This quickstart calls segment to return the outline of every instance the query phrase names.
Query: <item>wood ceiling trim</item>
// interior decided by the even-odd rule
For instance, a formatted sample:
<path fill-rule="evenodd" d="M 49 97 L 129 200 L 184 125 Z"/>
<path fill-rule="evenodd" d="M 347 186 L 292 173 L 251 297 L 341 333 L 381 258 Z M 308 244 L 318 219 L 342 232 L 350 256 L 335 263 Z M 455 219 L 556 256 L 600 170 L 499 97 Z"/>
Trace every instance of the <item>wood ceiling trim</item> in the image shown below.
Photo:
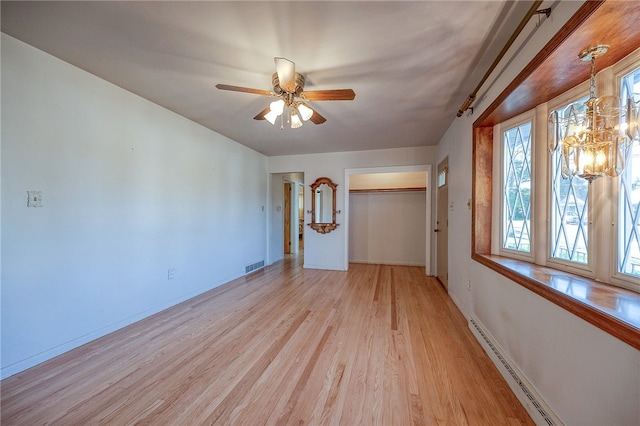
<path fill-rule="evenodd" d="M 579 52 L 591 46 L 604 43 L 610 45 L 609 52 L 596 61 L 596 70 L 599 71 L 614 64 L 632 52 L 640 46 L 640 32 L 637 27 L 640 20 L 640 8 L 636 1 L 587 1 L 583 5 L 494 101 L 475 122 L 474 126 L 492 126 L 531 109 L 556 97 L 570 89 L 589 79 L 590 67 L 578 58 Z"/>

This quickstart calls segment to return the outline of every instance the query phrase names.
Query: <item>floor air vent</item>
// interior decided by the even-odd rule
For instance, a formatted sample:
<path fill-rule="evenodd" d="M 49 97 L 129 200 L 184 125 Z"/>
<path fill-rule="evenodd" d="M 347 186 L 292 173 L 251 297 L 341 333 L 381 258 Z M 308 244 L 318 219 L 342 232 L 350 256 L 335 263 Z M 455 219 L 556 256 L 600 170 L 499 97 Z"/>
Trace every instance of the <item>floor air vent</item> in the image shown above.
<path fill-rule="evenodd" d="M 254 271 L 258 269 L 260 269 L 264 267 L 264 260 L 260 261 L 250 265 L 247 265 L 245 268 L 245 273 L 249 273 Z"/>
<path fill-rule="evenodd" d="M 488 336 L 475 319 L 471 318 L 469 321 L 472 330 L 491 358 L 496 362 L 496 360 L 501 364 L 497 366 L 501 372 L 527 410 L 532 416 L 537 424 L 552 426 L 559 426 L 563 424 L 542 401 L 542 399 L 528 382 L 521 373 L 512 367 L 512 362 L 503 356 L 500 349 L 493 343 L 493 339 Z"/>

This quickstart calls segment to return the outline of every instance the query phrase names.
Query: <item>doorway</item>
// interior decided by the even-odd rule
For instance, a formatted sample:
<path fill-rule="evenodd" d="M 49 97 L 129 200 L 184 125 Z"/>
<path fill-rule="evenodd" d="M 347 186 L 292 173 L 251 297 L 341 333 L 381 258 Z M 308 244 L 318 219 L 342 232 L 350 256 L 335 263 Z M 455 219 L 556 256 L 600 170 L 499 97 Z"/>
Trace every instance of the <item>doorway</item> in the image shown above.
<path fill-rule="evenodd" d="M 303 229 L 300 225 L 304 220 L 304 201 L 303 197 L 304 185 L 304 177 L 303 173 L 290 173 L 283 176 L 281 183 L 282 193 L 282 246 L 284 255 L 295 255 L 299 254 L 303 247 L 303 237 L 302 233 Z"/>
<path fill-rule="evenodd" d="M 347 193 L 345 197 L 345 217 L 344 228 L 346 232 L 344 270 L 348 269 L 351 256 L 355 262 L 361 261 L 368 262 L 385 263 L 384 259 L 372 259 L 371 248 L 380 251 L 395 250 L 398 254 L 403 250 L 409 250 L 415 253 L 420 252 L 420 260 L 410 259 L 403 255 L 391 259 L 390 263 L 424 265 L 425 275 L 432 275 L 432 252 L 431 248 L 433 235 L 431 221 L 431 165 L 417 165 L 415 166 L 400 166 L 354 169 L 345 169 L 345 180 Z M 365 219 L 371 219 L 378 223 L 384 223 L 380 227 L 399 226 L 398 235 L 408 230 L 411 234 L 406 238 L 401 238 L 399 243 L 395 246 L 382 237 L 383 244 L 372 240 Z M 391 213 L 384 209 L 369 209 L 371 202 L 383 201 L 383 205 L 396 204 L 407 207 L 406 212 Z M 352 217 L 351 207 L 356 215 L 364 205 L 366 211 L 376 213 L 366 218 L 362 217 Z M 410 176 L 415 177 L 420 176 L 420 183 L 408 184 L 404 179 Z M 410 213 L 410 217 L 399 220 L 398 213 Z M 359 253 L 367 253 L 366 258 L 360 259 L 354 258 Z M 417 202 L 420 216 L 413 207 Z M 378 217 L 387 214 L 387 219 Z M 364 189 L 359 187 L 363 180 Z M 356 197 L 365 199 L 358 201 Z M 422 247 L 417 249 L 416 243 Z M 411 227 L 410 222 L 416 225 Z M 405 181 L 399 185 L 399 181 Z"/>
<path fill-rule="evenodd" d="M 276 262 L 287 256 L 296 256 L 301 254 L 299 224 L 304 218 L 304 207 L 298 192 L 304 189 L 304 172 L 291 172 L 289 173 L 272 173 L 270 179 L 270 208 L 267 247 L 269 264 Z"/>
<path fill-rule="evenodd" d="M 292 200 L 292 183 L 288 182 L 284 182 L 283 199 L 283 216 L 284 224 L 283 222 L 284 235 L 283 239 L 284 243 L 284 254 L 291 254 L 293 242 L 291 236 L 291 220 L 292 216 L 291 212 Z"/>

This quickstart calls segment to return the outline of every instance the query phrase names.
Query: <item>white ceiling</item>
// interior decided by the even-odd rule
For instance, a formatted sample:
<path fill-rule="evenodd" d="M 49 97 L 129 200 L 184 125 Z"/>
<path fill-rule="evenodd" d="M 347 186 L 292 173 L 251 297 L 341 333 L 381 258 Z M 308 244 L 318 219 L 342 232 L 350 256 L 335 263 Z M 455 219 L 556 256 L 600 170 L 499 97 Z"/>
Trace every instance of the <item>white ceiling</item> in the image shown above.
<path fill-rule="evenodd" d="M 484 73 L 531 5 L 530 1 L 478 0 L 474 1 L 257 1 L 203 1 L 197 2 L 171 1 L 1 2 L 2 31 L 269 156 L 281 155 L 436 145 L 456 117 L 456 113 L 465 99 L 475 88 Z M 275 55 L 295 61 L 297 71 L 306 77 L 306 90 L 351 88 L 357 93 L 354 101 L 313 102 L 312 106 L 328 120 L 317 126 L 308 121 L 302 128 L 281 130 L 265 121 L 257 121 L 252 118 L 273 100 L 259 95 L 222 91 L 214 87 L 218 83 L 270 90 Z"/>

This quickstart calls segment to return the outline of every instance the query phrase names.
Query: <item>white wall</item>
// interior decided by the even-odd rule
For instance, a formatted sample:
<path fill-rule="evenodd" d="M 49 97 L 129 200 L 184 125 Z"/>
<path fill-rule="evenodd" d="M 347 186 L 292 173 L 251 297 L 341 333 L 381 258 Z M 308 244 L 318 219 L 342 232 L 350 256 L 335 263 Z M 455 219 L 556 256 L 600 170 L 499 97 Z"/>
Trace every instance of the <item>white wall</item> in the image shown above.
<path fill-rule="evenodd" d="M 425 260 L 426 212 L 426 191 L 417 192 L 374 192 L 350 193 L 349 198 L 349 261 L 359 263 L 424 266 Z"/>
<path fill-rule="evenodd" d="M 471 260 L 471 211 L 464 207 L 471 196 L 472 123 L 580 6 L 582 2 L 560 2 L 553 10 L 551 19 L 547 20 L 491 88 L 482 88 L 477 99 L 483 99 L 475 108 L 473 115 L 456 119 L 438 146 L 438 160 L 448 156 L 450 169 L 449 198 L 457 207 L 449 213 L 449 259 L 455 259 L 455 265 L 449 264 L 449 294 L 466 317 L 475 314 L 562 421 L 568 425 L 640 425 L 640 355 L 639 351 L 489 269 Z M 472 281 L 471 292 L 466 289 L 466 280 Z"/>
<path fill-rule="evenodd" d="M 349 196 L 345 189 L 345 170 L 361 168 L 365 169 L 382 167 L 432 165 L 435 170 L 435 147 L 420 147 L 350 152 L 269 157 L 269 172 L 274 173 L 284 173 L 294 171 L 304 171 L 306 194 L 309 195 L 309 185 L 319 177 L 328 177 L 337 185 L 337 192 L 336 209 L 342 211 L 337 216 L 338 227 L 333 231 L 327 234 L 319 234 L 306 226 L 304 239 L 304 267 L 335 270 L 348 270 L 345 252 L 347 233 L 345 229 L 345 196 Z M 305 200 L 305 224 L 310 222 L 310 216 L 306 212 L 311 209 L 311 199 L 307 196 Z M 270 221 L 270 230 L 274 225 L 274 221 Z M 435 264 L 432 258 L 431 265 Z"/>
<path fill-rule="evenodd" d="M 266 259 L 268 173 L 264 156 L 158 106 L 3 34 L 2 39 L 2 306 L 2 374 L 3 378 L 244 274 L 244 266 Z M 27 190 L 43 192 L 43 208 L 26 208 Z M 174 277 L 169 281 L 168 270 L 173 269 Z"/>

